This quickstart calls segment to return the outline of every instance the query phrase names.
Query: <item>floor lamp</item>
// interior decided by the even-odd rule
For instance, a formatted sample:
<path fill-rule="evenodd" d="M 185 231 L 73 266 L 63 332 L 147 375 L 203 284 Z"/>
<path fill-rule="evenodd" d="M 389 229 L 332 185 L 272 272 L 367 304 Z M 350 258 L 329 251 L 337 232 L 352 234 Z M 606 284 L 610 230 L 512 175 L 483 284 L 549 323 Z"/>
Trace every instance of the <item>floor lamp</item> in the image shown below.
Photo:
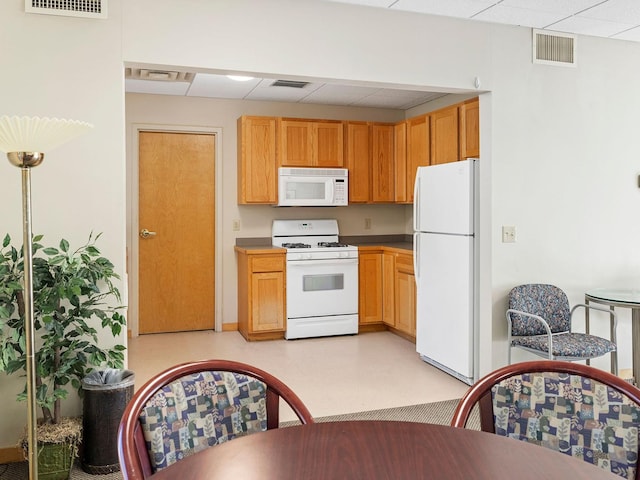
<path fill-rule="evenodd" d="M 93 125 L 78 121 L 53 118 L 2 116 L 0 120 L 0 151 L 5 151 L 11 165 L 21 168 L 22 176 L 23 247 L 24 289 L 24 301 L 25 307 L 24 328 L 26 344 L 26 354 L 27 402 L 28 406 L 27 419 L 27 431 L 29 479 L 34 480 L 38 478 L 37 461 L 37 416 L 34 342 L 33 264 L 31 213 L 31 187 L 30 170 L 43 162 L 45 152 L 63 144 L 90 129 Z"/>

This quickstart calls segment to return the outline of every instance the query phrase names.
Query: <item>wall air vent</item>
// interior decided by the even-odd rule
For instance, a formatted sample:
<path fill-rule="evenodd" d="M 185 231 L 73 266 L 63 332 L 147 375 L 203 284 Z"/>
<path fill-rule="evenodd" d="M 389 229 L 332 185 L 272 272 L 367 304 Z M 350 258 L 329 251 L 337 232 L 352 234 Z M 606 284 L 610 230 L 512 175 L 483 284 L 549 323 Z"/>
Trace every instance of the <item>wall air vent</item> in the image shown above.
<path fill-rule="evenodd" d="M 107 4 L 108 0 L 25 0 L 25 13 L 44 14 L 90 18 L 99 18 L 103 19 L 107 18 Z"/>
<path fill-rule="evenodd" d="M 282 87 L 299 88 L 303 88 L 311 82 L 296 81 L 286 80 L 276 80 L 270 85 L 273 86 Z"/>
<path fill-rule="evenodd" d="M 550 65 L 571 66 L 576 66 L 576 36 L 568 34 L 554 32 L 552 33 L 546 31 L 533 29 L 533 63 L 537 63 Z"/>
<path fill-rule="evenodd" d="M 147 69 L 133 68 L 125 67 L 125 78 L 131 79 L 148 80 L 171 82 L 191 82 L 194 77 L 194 73 L 154 69 Z"/>

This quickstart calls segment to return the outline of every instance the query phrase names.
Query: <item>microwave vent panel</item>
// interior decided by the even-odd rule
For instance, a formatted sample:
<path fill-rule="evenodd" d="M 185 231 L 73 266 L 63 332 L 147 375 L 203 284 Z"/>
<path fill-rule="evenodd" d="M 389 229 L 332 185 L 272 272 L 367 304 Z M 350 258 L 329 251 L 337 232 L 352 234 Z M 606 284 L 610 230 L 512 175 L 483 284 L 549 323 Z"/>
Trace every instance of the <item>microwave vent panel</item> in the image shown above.
<path fill-rule="evenodd" d="M 107 19 L 107 4 L 108 0 L 25 0 L 25 12 L 28 13 L 78 17 Z"/>
<path fill-rule="evenodd" d="M 533 29 L 533 63 L 564 66 L 576 66 L 576 35 L 553 32 L 552 34 L 547 31 Z"/>

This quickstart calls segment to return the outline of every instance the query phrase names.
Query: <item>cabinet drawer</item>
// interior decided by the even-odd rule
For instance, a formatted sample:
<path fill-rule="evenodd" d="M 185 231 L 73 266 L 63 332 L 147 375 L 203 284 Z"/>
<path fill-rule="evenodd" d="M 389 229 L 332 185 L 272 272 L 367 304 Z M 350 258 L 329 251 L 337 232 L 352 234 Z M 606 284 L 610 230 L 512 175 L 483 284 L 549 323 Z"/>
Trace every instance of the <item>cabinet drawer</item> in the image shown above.
<path fill-rule="evenodd" d="M 255 273 L 258 272 L 266 272 L 283 271 L 285 268 L 285 259 L 284 254 L 280 256 L 261 256 L 251 259 L 251 272 Z"/>
<path fill-rule="evenodd" d="M 412 255 L 397 254 L 395 262 L 397 271 L 398 270 L 406 273 L 413 274 L 414 272 L 413 259 Z"/>

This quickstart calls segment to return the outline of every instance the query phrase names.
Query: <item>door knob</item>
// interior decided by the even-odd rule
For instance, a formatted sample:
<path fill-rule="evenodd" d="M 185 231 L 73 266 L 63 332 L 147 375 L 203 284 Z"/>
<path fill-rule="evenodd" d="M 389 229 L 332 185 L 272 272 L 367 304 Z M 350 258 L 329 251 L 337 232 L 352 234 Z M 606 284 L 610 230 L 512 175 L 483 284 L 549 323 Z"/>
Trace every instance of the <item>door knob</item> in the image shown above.
<path fill-rule="evenodd" d="M 140 237 L 144 238 L 148 238 L 156 235 L 156 232 L 150 231 L 147 229 L 142 229 L 140 232 Z"/>

